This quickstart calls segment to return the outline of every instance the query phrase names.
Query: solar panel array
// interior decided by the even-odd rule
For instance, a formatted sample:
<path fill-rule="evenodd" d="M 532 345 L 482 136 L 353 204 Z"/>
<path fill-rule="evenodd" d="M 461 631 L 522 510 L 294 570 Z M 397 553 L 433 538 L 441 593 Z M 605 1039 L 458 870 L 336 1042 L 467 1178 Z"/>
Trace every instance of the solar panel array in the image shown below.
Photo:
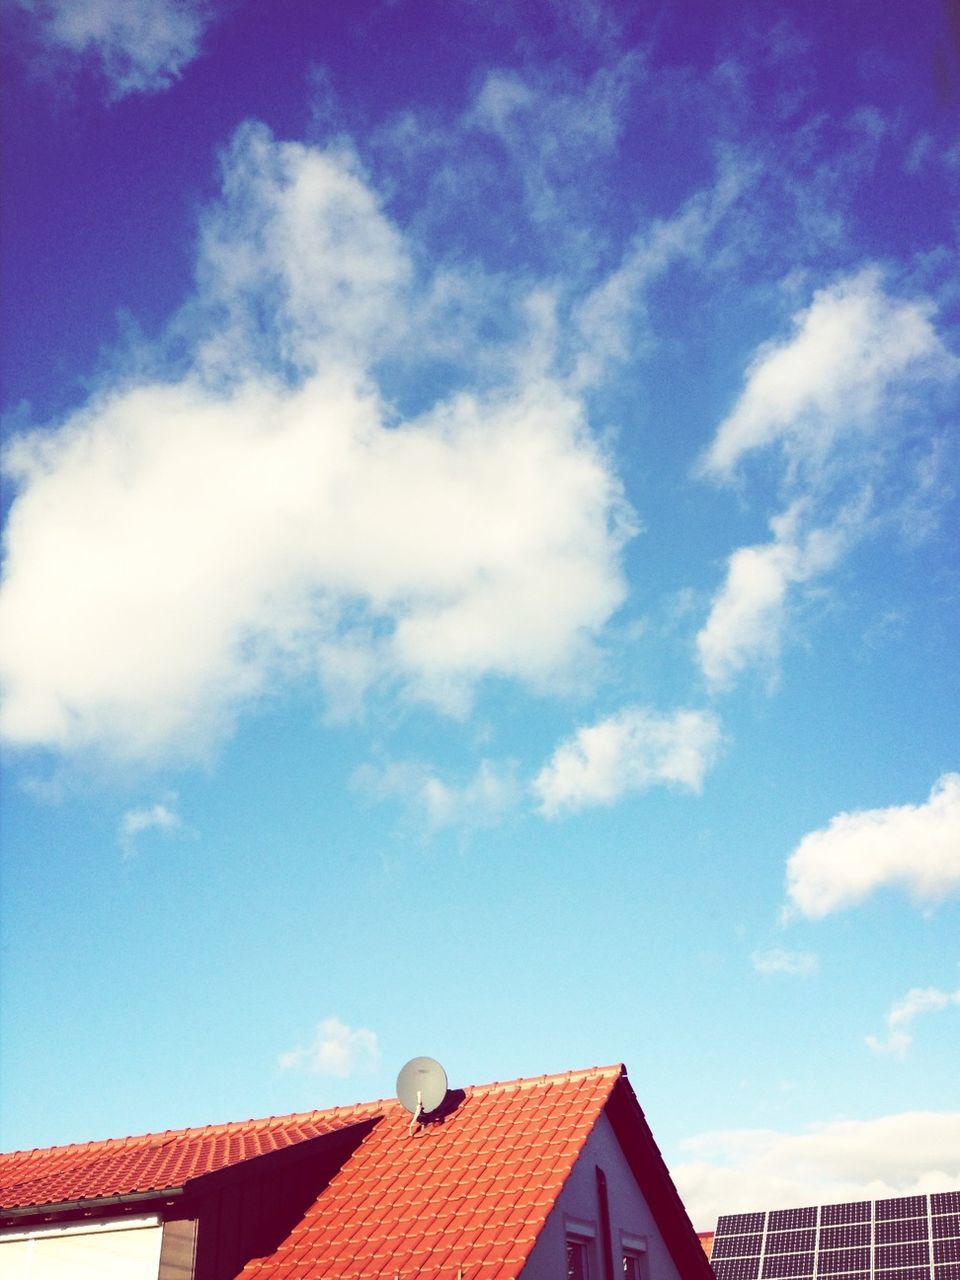
<path fill-rule="evenodd" d="M 960 1190 L 940 1193 L 770 1211 L 723 1215 L 718 1221 L 711 1260 L 717 1280 L 941 1280 L 960 1280 Z"/>

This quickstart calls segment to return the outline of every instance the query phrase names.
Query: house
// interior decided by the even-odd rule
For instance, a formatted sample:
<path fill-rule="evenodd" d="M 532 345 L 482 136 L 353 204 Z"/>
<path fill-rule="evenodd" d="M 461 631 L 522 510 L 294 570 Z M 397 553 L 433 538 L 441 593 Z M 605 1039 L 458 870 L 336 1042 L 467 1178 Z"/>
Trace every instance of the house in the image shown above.
<path fill-rule="evenodd" d="M 397 1100 L 4 1155 L 0 1159 L 0 1275 L 35 1280 L 307 1280 L 312 1277 L 448 1280 L 616 1280 L 712 1280 L 712 1274 L 622 1065 L 450 1091 L 432 1114 L 413 1119 Z"/>

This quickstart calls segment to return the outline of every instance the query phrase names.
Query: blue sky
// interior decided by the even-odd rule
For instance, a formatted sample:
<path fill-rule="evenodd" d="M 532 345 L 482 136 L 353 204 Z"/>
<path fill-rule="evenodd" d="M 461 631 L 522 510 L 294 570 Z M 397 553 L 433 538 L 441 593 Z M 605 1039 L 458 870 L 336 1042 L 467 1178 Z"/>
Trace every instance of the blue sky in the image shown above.
<path fill-rule="evenodd" d="M 3 1145 L 20 1148 L 389 1096 L 403 1061 L 426 1052 L 460 1085 L 623 1060 L 697 1226 L 719 1212 L 960 1185 L 955 1065 L 960 1051 L 960 735 L 958 510 L 960 374 L 960 26 L 956 6 L 661 4 L 412 2 L 354 5 L 15 0 L 5 10 L 3 273 L 4 557 L 0 594 L 3 772 Z"/>

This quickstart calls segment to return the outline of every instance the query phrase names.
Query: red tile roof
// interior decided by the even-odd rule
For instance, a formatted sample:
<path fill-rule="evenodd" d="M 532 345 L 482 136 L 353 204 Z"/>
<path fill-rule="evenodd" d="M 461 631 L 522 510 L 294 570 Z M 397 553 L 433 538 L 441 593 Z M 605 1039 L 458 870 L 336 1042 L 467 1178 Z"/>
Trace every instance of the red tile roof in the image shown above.
<path fill-rule="evenodd" d="M 319 1136 L 335 1132 L 379 1114 L 382 1104 L 371 1104 L 179 1130 L 51 1148 L 0 1154 L 0 1207 L 47 1206 L 143 1193 L 169 1191 L 183 1186 L 192 1179 Z"/>
<path fill-rule="evenodd" d="M 519 1274 L 565 1182 L 601 1114 L 606 1113 L 684 1280 L 712 1275 L 621 1065 L 468 1088 L 442 1122 L 423 1125 L 411 1136 L 409 1114 L 394 1100 L 324 1111 L 0 1156 L 0 1205 L 42 1207 L 137 1193 L 164 1192 L 285 1147 L 349 1131 L 357 1143 L 300 1219 L 270 1254 L 247 1261 L 242 1280 L 304 1280 L 308 1277 L 420 1277 L 424 1280 L 454 1280 L 461 1267 L 466 1280 L 507 1280 Z"/>
<path fill-rule="evenodd" d="M 341 1280 L 357 1276 L 456 1277 L 459 1266 L 471 1280 L 501 1280 L 518 1275 L 561 1189 L 622 1072 L 620 1067 L 469 1088 L 460 1107 L 441 1124 L 427 1126 L 410 1138 L 408 1114 L 396 1103 L 385 1104 L 383 1116 L 274 1255 L 247 1263 L 242 1280 L 298 1280 L 305 1275 L 334 1276 Z"/>

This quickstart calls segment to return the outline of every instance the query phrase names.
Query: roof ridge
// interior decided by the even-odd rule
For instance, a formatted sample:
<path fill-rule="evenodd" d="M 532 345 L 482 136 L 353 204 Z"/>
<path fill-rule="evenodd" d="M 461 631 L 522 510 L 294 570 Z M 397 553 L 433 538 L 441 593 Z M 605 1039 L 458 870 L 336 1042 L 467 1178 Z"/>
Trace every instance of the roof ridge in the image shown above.
<path fill-rule="evenodd" d="M 0 1152 L 0 1159 L 27 1158 L 55 1150 L 65 1155 L 75 1152 L 88 1152 L 95 1148 L 117 1150 L 147 1145 L 159 1147 L 171 1141 L 207 1136 L 227 1136 L 241 1130 L 266 1131 L 275 1127 L 320 1121 L 324 1118 L 355 1112 L 369 1114 L 378 1110 L 391 1099 L 382 1099 L 285 1114 L 275 1115 L 153 1131 L 137 1134 L 52 1145 L 47 1147 L 29 1148 Z"/>
<path fill-rule="evenodd" d="M 469 1093 L 528 1089 L 546 1084 L 565 1082 L 572 1083 L 584 1080 L 609 1078 L 612 1082 L 626 1074 L 626 1067 L 621 1063 L 573 1070 L 530 1077 L 525 1077 L 504 1081 L 496 1081 L 485 1084 L 467 1086 L 465 1091 Z"/>

